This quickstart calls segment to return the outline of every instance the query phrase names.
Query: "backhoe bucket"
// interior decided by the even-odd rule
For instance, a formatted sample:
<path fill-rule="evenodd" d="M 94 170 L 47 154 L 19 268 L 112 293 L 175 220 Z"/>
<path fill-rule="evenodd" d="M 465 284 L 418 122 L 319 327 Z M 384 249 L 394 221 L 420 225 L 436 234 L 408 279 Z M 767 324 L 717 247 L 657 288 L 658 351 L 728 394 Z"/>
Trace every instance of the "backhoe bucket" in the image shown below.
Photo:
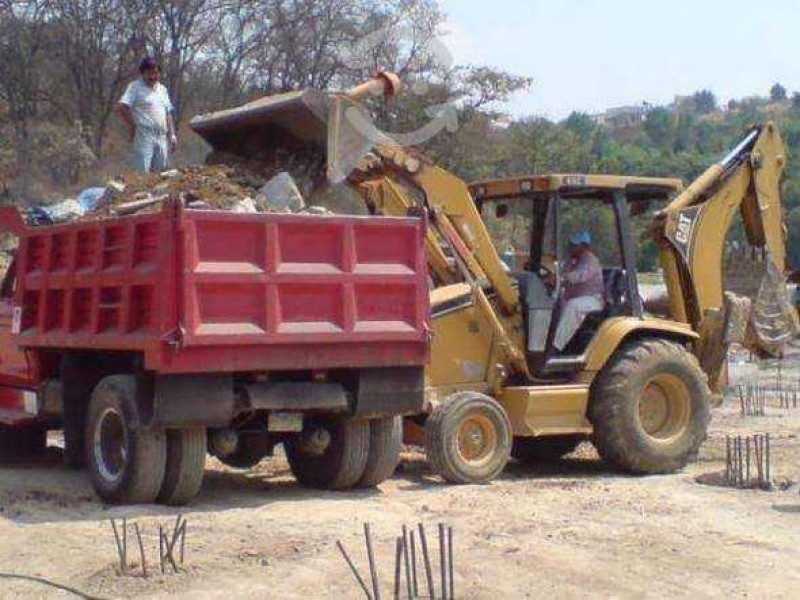
<path fill-rule="evenodd" d="M 762 279 L 757 296 L 753 302 L 750 318 L 749 338 L 762 352 L 774 356 L 779 356 L 787 342 L 797 335 L 798 325 L 798 317 L 791 300 L 787 286 L 787 280 L 772 260 L 768 258 L 766 271 Z"/>

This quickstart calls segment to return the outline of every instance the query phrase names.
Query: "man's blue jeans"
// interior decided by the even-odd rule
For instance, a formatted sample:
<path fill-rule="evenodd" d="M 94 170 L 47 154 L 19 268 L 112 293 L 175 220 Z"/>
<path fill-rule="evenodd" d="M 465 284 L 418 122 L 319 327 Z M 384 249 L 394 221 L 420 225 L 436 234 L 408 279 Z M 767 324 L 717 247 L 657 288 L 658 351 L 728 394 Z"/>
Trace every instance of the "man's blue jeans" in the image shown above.
<path fill-rule="evenodd" d="M 134 169 L 139 172 L 161 172 L 167 169 L 169 160 L 169 149 L 167 135 L 164 133 L 148 131 L 138 127 L 133 145 L 133 155 Z"/>

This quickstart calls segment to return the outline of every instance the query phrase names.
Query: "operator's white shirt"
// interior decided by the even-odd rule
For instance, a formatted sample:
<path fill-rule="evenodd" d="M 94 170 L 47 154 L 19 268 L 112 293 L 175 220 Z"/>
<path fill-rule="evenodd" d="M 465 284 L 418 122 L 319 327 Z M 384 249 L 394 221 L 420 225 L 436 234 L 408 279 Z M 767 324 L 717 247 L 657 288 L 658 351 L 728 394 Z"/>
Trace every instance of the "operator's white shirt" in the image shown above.
<path fill-rule="evenodd" d="M 150 133 L 167 134 L 167 115 L 173 111 L 173 107 L 165 86 L 158 82 L 152 88 L 140 78 L 130 82 L 119 103 L 130 106 L 137 129 L 146 131 Z"/>

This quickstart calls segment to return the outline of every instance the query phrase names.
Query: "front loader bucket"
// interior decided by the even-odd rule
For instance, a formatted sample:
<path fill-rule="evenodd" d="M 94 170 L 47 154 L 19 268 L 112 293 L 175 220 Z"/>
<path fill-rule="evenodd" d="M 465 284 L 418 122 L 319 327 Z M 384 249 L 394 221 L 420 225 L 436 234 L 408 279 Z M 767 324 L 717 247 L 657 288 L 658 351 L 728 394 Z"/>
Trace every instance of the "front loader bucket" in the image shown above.
<path fill-rule="evenodd" d="M 382 95 L 388 98 L 397 95 L 402 88 L 399 78 L 390 73 L 380 72 L 373 78 L 342 93 L 328 94 L 311 89 L 265 97 L 236 108 L 197 116 L 189 123 L 193 130 L 210 144 L 214 152 L 237 156 L 246 160 L 268 160 L 278 154 L 297 154 L 312 148 L 326 156 L 328 182 L 340 184 L 376 144 L 388 141 L 372 125 L 371 117 L 359 102 L 370 96 Z"/>
<path fill-rule="evenodd" d="M 190 127 L 212 146 L 213 151 L 244 155 L 253 148 L 262 151 L 278 150 L 286 144 L 287 136 L 297 144 L 318 146 L 323 149 L 327 147 L 327 118 L 328 102 L 326 94 L 312 89 L 265 97 L 236 108 L 200 115 L 191 120 Z"/>

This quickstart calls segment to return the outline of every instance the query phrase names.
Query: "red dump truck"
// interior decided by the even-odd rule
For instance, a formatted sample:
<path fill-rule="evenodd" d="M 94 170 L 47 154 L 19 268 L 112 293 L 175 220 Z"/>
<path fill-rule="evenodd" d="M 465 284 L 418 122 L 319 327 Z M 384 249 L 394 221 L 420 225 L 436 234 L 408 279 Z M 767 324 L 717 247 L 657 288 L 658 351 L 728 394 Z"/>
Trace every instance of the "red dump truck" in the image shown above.
<path fill-rule="evenodd" d="M 396 466 L 400 441 L 400 415 L 418 412 L 423 402 L 423 369 L 429 352 L 429 309 L 422 219 L 232 213 L 188 210 L 175 201 L 157 212 L 42 227 L 26 227 L 15 208 L 0 208 L 0 230 L 19 236 L 19 247 L 0 289 L 0 451 L 36 450 L 43 447 L 48 429 L 64 429 L 66 463 L 88 466 L 96 492 L 107 502 L 183 504 L 191 500 L 200 488 L 207 451 L 233 467 L 246 468 L 256 464 L 282 442 L 293 473 L 302 484 L 331 489 L 372 486 L 387 478 Z"/>

